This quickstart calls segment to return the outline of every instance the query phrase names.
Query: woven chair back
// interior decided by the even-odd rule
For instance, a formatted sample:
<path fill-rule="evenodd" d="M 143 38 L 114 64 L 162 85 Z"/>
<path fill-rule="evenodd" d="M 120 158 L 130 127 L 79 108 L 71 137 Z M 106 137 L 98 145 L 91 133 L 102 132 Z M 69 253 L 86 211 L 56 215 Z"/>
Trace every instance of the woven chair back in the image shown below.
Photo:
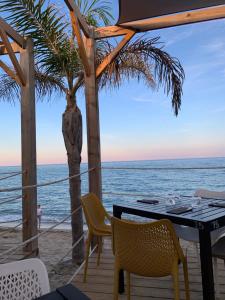
<path fill-rule="evenodd" d="M 82 197 L 81 196 L 81 201 L 85 216 L 89 230 L 93 231 L 93 229 L 101 229 L 104 225 L 105 227 L 105 221 L 107 214 L 104 207 L 98 197 L 93 193 L 90 193 L 86 195 Z"/>
<path fill-rule="evenodd" d="M 113 240 L 113 250 L 117 260 L 118 260 L 120 267 L 129 272 L 143 276 L 154 277 L 160 277 L 170 275 L 174 265 L 178 263 L 179 259 L 183 260 L 184 256 L 171 222 L 168 220 L 164 220 L 148 223 L 137 223 L 121 220 L 116 218 L 112 218 Z"/>

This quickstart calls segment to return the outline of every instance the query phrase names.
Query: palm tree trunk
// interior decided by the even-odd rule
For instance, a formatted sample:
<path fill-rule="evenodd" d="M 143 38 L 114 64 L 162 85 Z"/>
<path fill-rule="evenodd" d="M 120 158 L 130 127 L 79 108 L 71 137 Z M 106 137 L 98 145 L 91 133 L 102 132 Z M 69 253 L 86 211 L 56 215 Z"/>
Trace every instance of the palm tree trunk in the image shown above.
<path fill-rule="evenodd" d="M 67 102 L 68 104 L 66 110 L 63 115 L 62 124 L 62 129 L 65 145 L 67 151 L 69 172 L 69 176 L 75 175 L 80 173 L 81 154 L 82 146 L 82 116 L 80 111 L 75 102 L 75 96 L 72 100 L 70 96 L 67 96 Z M 81 184 L 80 175 L 70 180 L 69 184 L 70 184 L 71 211 L 72 212 L 79 207 L 80 207 L 81 203 L 80 199 L 81 195 Z M 83 232 L 83 217 L 82 210 L 80 210 L 71 216 L 72 238 L 72 245 L 82 236 Z M 74 248 L 72 252 L 72 259 L 78 263 L 82 262 L 84 258 L 84 240 L 82 240 L 79 245 Z"/>

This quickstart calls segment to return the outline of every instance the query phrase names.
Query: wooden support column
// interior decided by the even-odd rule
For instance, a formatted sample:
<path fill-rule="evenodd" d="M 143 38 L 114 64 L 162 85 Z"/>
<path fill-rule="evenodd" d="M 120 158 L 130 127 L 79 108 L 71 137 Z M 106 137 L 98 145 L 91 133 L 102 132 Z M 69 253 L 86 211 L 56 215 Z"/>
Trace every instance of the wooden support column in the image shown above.
<path fill-rule="evenodd" d="M 88 157 L 88 167 L 91 168 L 96 167 L 96 169 L 89 173 L 89 192 L 95 193 L 102 200 L 102 191 L 101 168 L 101 161 L 100 138 L 99 110 L 98 94 L 98 90 L 96 78 L 95 55 L 95 40 L 92 38 L 85 38 L 85 44 L 88 61 L 90 69 L 90 73 L 89 76 L 85 75 L 85 87 L 86 107 L 87 129 L 87 135 Z"/>
<path fill-rule="evenodd" d="M 26 43 L 26 48 L 21 51 L 20 64 L 25 77 L 26 84 L 21 86 L 21 130 L 22 164 L 22 186 L 36 185 L 37 181 L 36 172 L 36 136 L 35 113 L 35 94 L 34 71 L 33 42 L 29 37 Z M 37 188 L 30 189 L 23 190 L 22 214 L 24 223 L 23 226 L 23 241 L 24 241 L 36 235 L 38 231 L 37 228 Z M 25 250 L 33 253 L 34 256 L 38 253 L 38 240 L 34 240 L 25 246 Z"/>

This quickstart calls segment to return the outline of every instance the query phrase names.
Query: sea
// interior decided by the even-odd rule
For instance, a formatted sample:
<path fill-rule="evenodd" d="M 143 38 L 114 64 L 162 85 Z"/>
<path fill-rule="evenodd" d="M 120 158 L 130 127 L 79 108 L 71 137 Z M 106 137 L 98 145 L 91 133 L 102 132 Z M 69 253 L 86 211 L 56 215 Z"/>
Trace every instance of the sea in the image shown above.
<path fill-rule="evenodd" d="M 196 189 L 202 188 L 219 191 L 225 191 L 225 158 L 194 158 L 190 159 L 156 160 L 148 160 L 117 162 L 102 162 L 102 177 L 103 203 L 108 211 L 112 213 L 113 203 L 135 202 L 139 199 L 164 198 L 175 196 L 193 196 Z M 43 224 L 51 224 L 56 223 L 66 217 L 70 212 L 70 207 L 69 188 L 68 181 L 38 188 L 38 202 L 41 206 L 43 211 L 43 216 L 42 220 Z M 10 197 L 19 196 L 22 192 L 0 192 L 0 225 L 3 226 L 14 221 L 21 219 L 21 199 L 5 204 L 1 203 Z M 66 164 L 53 164 L 51 165 L 39 165 L 37 168 L 38 183 L 43 183 L 60 179 L 68 176 L 68 168 Z M 4 167 L 0 167 L 0 190 L 6 188 L 21 186 L 21 175 L 15 176 L 7 179 L 1 180 L 6 172 L 18 172 L 22 169 L 18 166 Z M 81 176 L 82 182 L 82 194 L 88 193 L 88 175 L 85 174 Z M 81 166 L 81 172 L 88 170 L 88 165 L 84 162 Z M 68 219 L 67 225 L 71 222 Z"/>

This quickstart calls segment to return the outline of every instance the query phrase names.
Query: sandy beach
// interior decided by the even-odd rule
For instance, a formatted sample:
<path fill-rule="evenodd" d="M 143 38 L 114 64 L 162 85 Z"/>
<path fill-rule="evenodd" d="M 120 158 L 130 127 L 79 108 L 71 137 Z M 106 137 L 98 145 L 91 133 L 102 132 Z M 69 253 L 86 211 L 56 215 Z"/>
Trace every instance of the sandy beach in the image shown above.
<path fill-rule="evenodd" d="M 40 258 L 45 264 L 47 268 L 49 276 L 50 281 L 51 289 L 54 289 L 67 283 L 71 277 L 74 273 L 78 266 L 71 261 L 71 252 L 59 263 L 58 263 L 66 254 L 70 250 L 72 243 L 71 234 L 70 230 L 64 228 L 62 229 L 55 229 L 49 233 L 45 234 L 39 238 L 39 244 Z M 22 236 L 21 229 L 14 230 L 9 227 L 0 227 L 0 253 L 15 246 L 22 241 Z M 18 249 L 15 254 L 8 258 L 8 262 L 23 258 L 21 249 Z"/>

